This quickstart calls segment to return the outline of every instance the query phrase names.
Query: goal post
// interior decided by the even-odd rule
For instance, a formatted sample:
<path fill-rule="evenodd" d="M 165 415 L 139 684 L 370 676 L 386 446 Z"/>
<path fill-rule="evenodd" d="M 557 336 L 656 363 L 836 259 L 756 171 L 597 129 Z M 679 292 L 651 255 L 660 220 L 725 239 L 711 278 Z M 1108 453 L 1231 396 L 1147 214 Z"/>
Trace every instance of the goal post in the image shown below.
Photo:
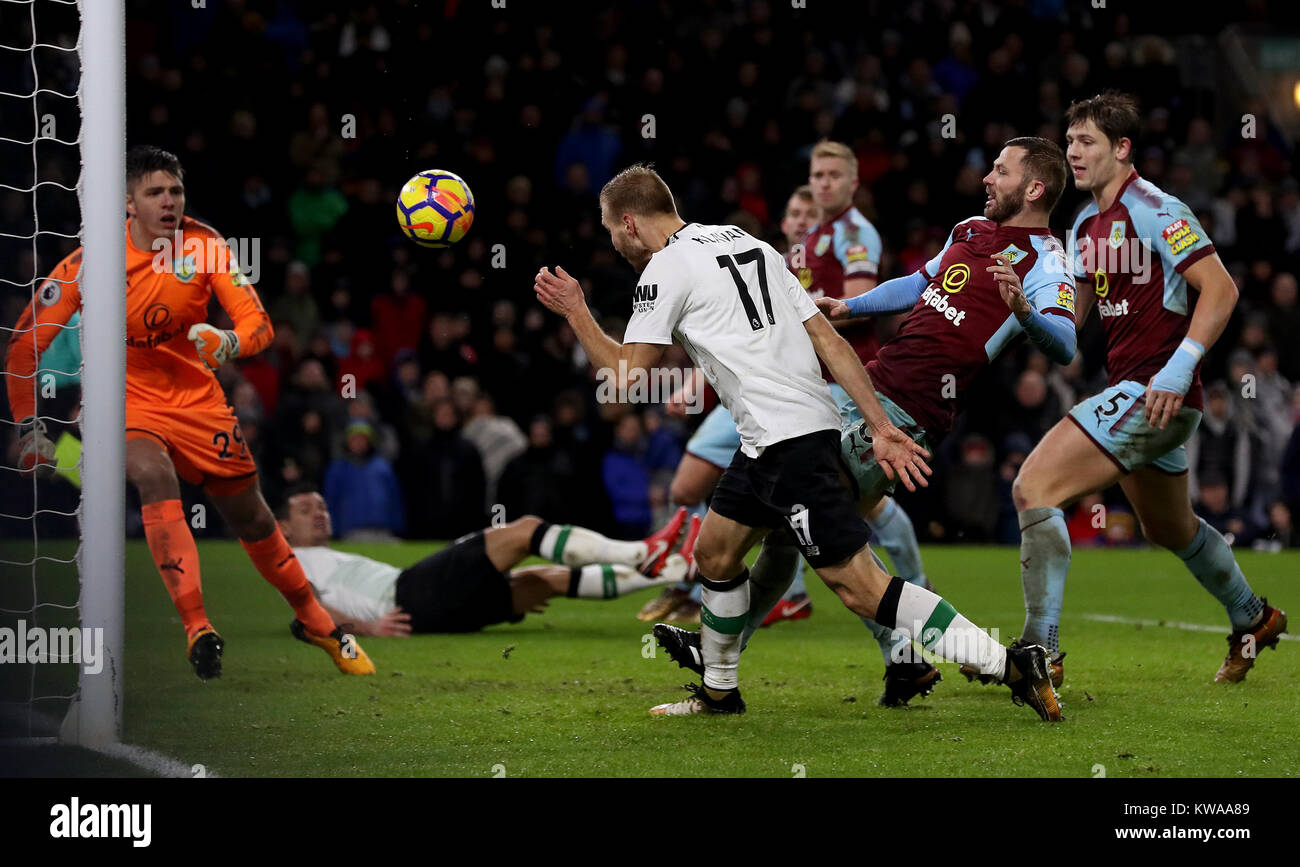
<path fill-rule="evenodd" d="M 82 390 L 81 542 L 78 553 L 82 627 L 102 628 L 104 663 L 96 674 L 80 673 L 78 696 L 71 704 L 60 731 L 60 740 L 88 747 L 101 747 L 121 741 L 123 714 L 125 521 L 125 241 L 124 224 L 126 135 L 125 60 L 125 0 L 78 0 L 81 14 L 80 143 L 81 173 L 78 188 L 82 217 L 83 262 L 78 277 L 83 307 L 80 334 L 84 364 Z"/>

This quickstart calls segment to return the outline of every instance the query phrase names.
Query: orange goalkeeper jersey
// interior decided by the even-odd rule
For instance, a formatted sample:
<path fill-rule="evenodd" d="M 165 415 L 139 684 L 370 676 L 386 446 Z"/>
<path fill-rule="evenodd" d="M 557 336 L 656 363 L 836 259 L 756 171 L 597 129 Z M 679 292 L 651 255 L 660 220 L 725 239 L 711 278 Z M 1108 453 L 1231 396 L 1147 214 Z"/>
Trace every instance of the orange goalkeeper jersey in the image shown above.
<path fill-rule="evenodd" d="M 170 250 L 146 251 L 134 246 L 126 220 L 126 403 L 182 409 L 215 402 L 224 405 L 225 398 L 214 375 L 202 362 L 187 335 L 192 324 L 205 322 L 213 291 L 233 322 L 240 341 L 240 356 L 253 355 L 268 346 L 273 336 L 271 323 L 253 286 L 244 278 L 224 239 L 211 227 L 186 216 Z M 35 414 L 35 396 L 41 388 L 35 377 L 40 356 L 82 304 L 77 278 L 83 253 L 79 247 L 53 269 L 21 316 L 10 339 L 6 360 L 8 398 L 15 421 Z"/>

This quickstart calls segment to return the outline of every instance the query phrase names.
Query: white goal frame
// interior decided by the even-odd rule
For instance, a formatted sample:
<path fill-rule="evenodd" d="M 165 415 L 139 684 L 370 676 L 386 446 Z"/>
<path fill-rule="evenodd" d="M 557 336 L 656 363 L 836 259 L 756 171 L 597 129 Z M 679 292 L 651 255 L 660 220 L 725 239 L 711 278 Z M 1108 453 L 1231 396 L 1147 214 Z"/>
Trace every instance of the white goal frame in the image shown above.
<path fill-rule="evenodd" d="M 125 238 L 124 225 L 126 129 L 125 66 L 125 0 L 78 0 L 81 17 L 81 73 L 79 89 L 81 170 L 78 191 L 81 206 L 83 258 L 78 279 L 82 299 L 81 342 L 83 358 L 82 401 L 82 502 L 80 510 L 81 543 L 77 555 L 80 578 L 81 626 L 104 629 L 104 663 L 99 673 L 79 675 L 79 688 L 60 729 L 60 741 L 98 749 L 121 742 L 124 698 L 125 443 Z"/>

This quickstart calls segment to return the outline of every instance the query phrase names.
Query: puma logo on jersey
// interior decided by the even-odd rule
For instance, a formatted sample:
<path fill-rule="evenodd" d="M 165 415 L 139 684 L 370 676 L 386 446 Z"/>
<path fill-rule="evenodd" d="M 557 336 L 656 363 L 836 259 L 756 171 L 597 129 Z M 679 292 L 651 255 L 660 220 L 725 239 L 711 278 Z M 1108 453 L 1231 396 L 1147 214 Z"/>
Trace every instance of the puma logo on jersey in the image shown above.
<path fill-rule="evenodd" d="M 657 284 L 649 284 L 643 286 L 639 285 L 633 290 L 632 299 L 635 312 L 640 313 L 645 313 L 653 310 L 657 299 L 658 289 Z"/>
<path fill-rule="evenodd" d="M 183 558 L 178 558 L 173 561 L 163 561 L 158 567 L 160 571 L 174 571 L 184 575 L 184 571 L 180 564 Z"/>
<path fill-rule="evenodd" d="M 1112 302 L 1103 300 L 1098 305 L 1099 316 L 1103 318 L 1127 315 L 1130 311 L 1128 298 L 1122 301 Z"/>
<path fill-rule="evenodd" d="M 956 326 L 960 325 L 966 314 L 965 310 L 960 310 L 951 303 L 945 293 L 941 292 L 938 286 L 931 284 L 920 298 L 921 302 L 933 308 Z"/>

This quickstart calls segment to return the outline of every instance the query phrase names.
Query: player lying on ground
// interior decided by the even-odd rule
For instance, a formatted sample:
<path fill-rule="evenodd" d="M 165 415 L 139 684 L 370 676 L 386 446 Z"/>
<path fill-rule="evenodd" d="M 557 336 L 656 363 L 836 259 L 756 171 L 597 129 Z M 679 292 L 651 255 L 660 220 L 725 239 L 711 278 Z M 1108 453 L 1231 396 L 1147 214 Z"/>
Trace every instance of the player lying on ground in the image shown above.
<path fill-rule="evenodd" d="M 910 311 L 895 335 L 866 367 L 885 413 L 894 424 L 926 448 L 950 431 L 961 399 L 972 380 L 1006 348 L 1026 336 L 1051 359 L 1064 365 L 1074 357 L 1073 287 L 1067 276 L 1065 252 L 1048 230 L 1050 215 L 1066 184 L 1067 165 L 1059 146 L 1045 139 L 1025 137 L 1008 141 L 984 179 L 987 196 L 983 217 L 970 218 L 954 226 L 943 249 L 917 272 L 885 283 L 862 296 L 844 300 L 820 299 L 815 303 L 831 318 Z M 856 484 L 859 509 L 868 513 L 894 485 L 881 466 L 861 415 L 852 407 L 842 426 L 840 450 Z M 751 573 L 751 598 L 743 641 L 753 634 L 766 606 L 785 589 L 787 562 L 799 554 L 787 538 L 775 533 L 767 539 Z M 896 705 L 929 692 L 940 678 L 937 669 L 911 652 L 910 638 L 894 646 L 881 704 Z M 661 644 L 678 663 L 700 672 L 700 636 L 662 623 L 654 627 Z"/>
<path fill-rule="evenodd" d="M 184 216 L 183 169 L 175 156 L 159 148 L 134 147 L 127 157 L 126 286 L 126 476 L 139 493 L 148 547 L 187 632 L 187 657 L 201 680 L 220 676 L 224 640 L 214 629 L 203 607 L 198 551 L 181 503 L 178 477 L 203 486 L 263 577 L 277 588 L 296 612 L 291 628 L 294 637 L 324 649 L 341 671 L 351 674 L 372 674 L 375 668 L 365 653 L 320 606 L 261 494 L 256 467 L 213 372 L 221 363 L 260 352 L 272 341 L 272 326 L 255 290 L 244 277 L 223 238 L 213 228 Z M 17 324 L 8 347 L 6 365 L 10 408 L 22 427 L 20 467 L 49 475 L 54 468 L 54 448 L 37 413 L 35 389 L 41 354 L 82 304 L 77 277 L 83 252 L 78 248 L 60 263 L 43 282 Z M 234 330 L 221 331 L 204 322 L 213 293 L 234 322 Z"/>
<path fill-rule="evenodd" d="M 471 632 L 496 623 L 520 621 L 529 612 L 541 612 L 550 597 L 610 599 L 646 588 L 677 582 L 688 576 L 693 562 L 692 550 L 701 523 L 693 517 L 680 553 L 671 553 L 681 535 L 686 516 L 684 508 L 661 530 L 639 542 L 616 541 L 581 527 L 554 524 L 527 515 L 508 524 L 473 533 L 405 569 L 359 555 L 330 549 L 332 526 L 326 502 L 318 492 L 304 491 L 290 495 L 276 510 L 280 525 L 325 609 L 359 635 L 402 636 L 417 633 Z M 564 565 L 513 568 L 531 555 L 542 556 Z"/>
<path fill-rule="evenodd" d="M 925 450 L 888 419 L 855 352 L 826 320 L 772 247 L 734 226 L 687 225 L 677 214 L 671 190 L 651 168 L 634 166 L 619 173 L 600 193 L 602 220 L 616 249 L 641 273 L 623 346 L 611 339 L 593 319 L 578 282 L 561 269 L 539 271 L 533 288 L 544 306 L 566 317 L 595 368 L 625 384 L 634 376 L 644 378 L 676 337 L 703 372 L 737 423 L 743 444 L 717 485 L 695 549 L 699 580 L 704 581 L 702 627 L 703 686 L 690 685 L 691 699 L 656 707 L 655 714 L 740 713 L 746 708 L 737 684 L 740 646 L 750 607 L 749 572 L 742 557 L 773 529 L 790 526 L 803 554 L 822 579 L 853 612 L 926 641 L 939 656 L 973 665 L 1008 684 L 1017 702 L 1028 702 L 1044 720 L 1061 718 L 1042 647 L 1004 648 L 938 596 L 887 574 L 873 559 L 867 541 L 870 533 L 858 514 L 840 453 L 839 414 L 818 366 L 819 355 L 862 412 L 883 472 L 911 489 L 929 473 Z"/>
<path fill-rule="evenodd" d="M 1021 573 L 1026 609 L 1024 637 L 1058 652 L 1060 615 L 1072 549 L 1061 507 L 1118 483 L 1132 505 L 1148 540 L 1175 553 L 1203 587 L 1223 605 L 1232 625 L 1227 656 L 1213 678 L 1215 682 L 1243 681 L 1261 648 L 1276 645 L 1287 624 L 1286 615 L 1253 593 L 1223 536 L 1194 513 L 1188 492 L 1185 442 L 1195 433 L 1202 414 L 1202 391 L 1198 371 L 1203 354 L 1223 332 L 1239 294 L 1204 230 L 1186 204 L 1139 177 L 1131 161 L 1140 123 L 1135 99 L 1110 91 L 1072 105 L 1067 112 L 1067 154 L 1076 187 L 1092 192 L 1093 200 L 1078 216 L 1073 231 L 1077 251 L 1073 275 L 1078 282 L 1081 325 L 1096 300 L 1107 345 L 1108 388 L 1077 405 L 1043 437 L 1024 463 L 1012 487 L 1021 529 Z M 1192 313 L 1188 285 L 1200 293 Z"/>

